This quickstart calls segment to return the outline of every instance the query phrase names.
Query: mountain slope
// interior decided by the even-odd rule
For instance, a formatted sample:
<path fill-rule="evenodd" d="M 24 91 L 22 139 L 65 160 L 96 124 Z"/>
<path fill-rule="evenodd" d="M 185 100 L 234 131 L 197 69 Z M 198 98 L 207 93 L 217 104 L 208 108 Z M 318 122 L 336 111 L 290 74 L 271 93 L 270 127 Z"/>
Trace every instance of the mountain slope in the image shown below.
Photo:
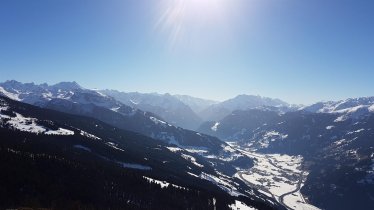
<path fill-rule="evenodd" d="M 186 95 L 172 95 L 188 106 L 196 113 L 199 113 L 210 106 L 214 104 L 220 103 L 216 101 L 199 98 L 194 97 Z"/>
<path fill-rule="evenodd" d="M 180 146 L 191 147 L 202 147 L 208 150 L 216 153 L 222 150 L 227 145 L 218 139 L 192 131 L 173 126 L 157 115 L 127 106 L 111 97 L 105 95 L 97 91 L 85 89 L 74 83 L 61 83 L 50 86 L 46 84 L 38 85 L 31 83 L 25 84 L 14 81 L 8 81 L 4 83 L 0 83 L 0 94 L 10 97 L 13 99 L 42 107 L 45 107 L 63 112 L 92 117 L 122 129 L 134 131 L 164 142 Z"/>
<path fill-rule="evenodd" d="M 261 209 L 272 209 L 271 205 L 266 204 L 264 199 L 256 198 L 256 196 L 246 197 L 232 197 L 203 176 L 220 177 L 219 173 L 214 170 L 207 161 L 192 153 L 179 149 L 184 153 L 172 151 L 168 145 L 138 134 L 116 128 L 91 118 L 70 115 L 25 104 L 0 97 L 0 168 L 2 169 L 0 195 L 0 206 L 6 208 L 14 208 L 19 206 L 44 207 L 59 209 L 105 209 L 109 208 L 116 209 L 215 209 L 214 205 L 220 209 L 227 209 L 237 199 Z M 158 180 L 163 180 L 173 184 L 166 188 L 160 188 Z M 198 178 L 196 174 L 204 175 Z"/>
<path fill-rule="evenodd" d="M 211 121 L 203 123 L 198 130 L 199 132 L 219 137 L 221 139 L 232 141 L 245 139 L 252 135 L 252 131 L 255 131 L 256 129 L 264 124 L 278 120 L 279 115 L 277 112 L 260 110 L 261 109 L 251 109 L 246 111 L 238 110 L 234 111 L 219 122 Z"/>
<path fill-rule="evenodd" d="M 304 158 L 303 167 L 309 174 L 301 191 L 311 203 L 324 209 L 340 209 L 344 210 L 359 209 L 365 209 L 369 206 L 373 206 L 374 178 L 373 166 L 374 160 L 374 115 L 369 113 L 363 115 L 359 118 L 348 118 L 342 121 L 336 121 L 342 113 L 313 113 L 306 111 L 289 112 L 284 114 L 273 112 L 257 110 L 249 110 L 245 111 L 236 111 L 219 122 L 206 123 L 201 132 L 207 130 L 209 134 L 213 134 L 228 141 L 237 141 L 241 148 L 268 154 L 286 154 L 295 156 L 300 155 Z M 352 204 L 352 200 L 358 201 Z"/>
<path fill-rule="evenodd" d="M 300 110 L 306 111 L 314 113 L 324 113 L 337 114 L 338 116 L 335 121 L 343 121 L 349 119 L 349 118 L 354 119 L 358 119 L 363 118 L 372 113 L 374 113 L 374 97 L 362 97 L 360 98 L 351 98 L 344 100 L 337 101 L 321 102 L 308 106 L 300 108 Z"/>
<path fill-rule="evenodd" d="M 113 90 L 101 90 L 100 92 L 104 94 L 112 97 L 128 106 L 150 112 L 154 113 L 162 118 L 166 121 L 173 125 L 192 130 L 196 129 L 202 121 L 189 106 L 188 106 L 175 97 L 169 94 L 149 94 L 133 92 L 134 93 L 129 93 L 121 92 Z"/>
<path fill-rule="evenodd" d="M 214 104 L 199 113 L 199 117 L 200 116 L 206 121 L 219 121 L 232 112 L 236 110 L 244 110 L 261 107 L 265 106 L 276 107 L 290 107 L 287 103 L 282 101 L 278 99 L 274 99 L 265 97 L 249 95 L 239 95 L 236 97 L 217 104 Z"/>

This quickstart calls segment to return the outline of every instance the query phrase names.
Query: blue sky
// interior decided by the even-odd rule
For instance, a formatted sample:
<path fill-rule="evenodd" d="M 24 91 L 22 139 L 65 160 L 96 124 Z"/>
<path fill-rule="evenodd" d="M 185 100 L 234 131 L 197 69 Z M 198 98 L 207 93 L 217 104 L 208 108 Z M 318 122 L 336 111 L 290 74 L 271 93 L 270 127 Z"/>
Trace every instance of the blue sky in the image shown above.
<path fill-rule="evenodd" d="M 107 88 L 128 91 L 171 93 L 187 94 L 200 97 L 219 100 L 227 99 L 239 94 L 252 94 L 278 98 L 294 103 L 310 103 L 322 100 L 333 100 L 354 97 L 374 95 L 374 1 L 370 0 L 52 0 L 1 0 L 0 5 L 0 80 L 16 79 L 23 82 L 54 83 L 61 81 L 75 81 L 88 88 Z"/>

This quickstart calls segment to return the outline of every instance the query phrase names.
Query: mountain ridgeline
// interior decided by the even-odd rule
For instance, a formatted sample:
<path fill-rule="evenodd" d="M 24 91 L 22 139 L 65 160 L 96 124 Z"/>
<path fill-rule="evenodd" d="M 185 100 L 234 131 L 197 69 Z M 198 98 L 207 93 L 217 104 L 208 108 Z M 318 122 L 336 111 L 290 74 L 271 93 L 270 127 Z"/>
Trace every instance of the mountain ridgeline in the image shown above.
<path fill-rule="evenodd" d="M 301 155 L 304 159 L 304 169 L 310 172 L 304 187 L 300 190 L 313 204 L 323 209 L 370 209 L 374 204 L 372 199 L 374 190 L 374 117 L 366 108 L 366 112 L 358 111 L 359 113 L 350 112 L 328 113 L 316 113 L 304 110 L 282 114 L 272 111 L 256 110 L 236 111 L 219 122 L 206 122 L 200 128 L 199 132 L 210 134 L 229 141 L 236 141 L 241 147 L 268 154 L 275 154 Z"/>
<path fill-rule="evenodd" d="M 92 117 L 122 129 L 134 131 L 156 139 L 182 146 L 202 147 L 207 148 L 213 152 L 218 152 L 225 143 L 216 138 L 200 134 L 196 132 L 177 127 L 167 122 L 161 117 L 153 113 L 141 110 L 137 108 L 128 106 L 112 97 L 103 94 L 98 91 L 85 89 L 81 87 L 75 82 L 69 83 L 61 83 L 50 86 L 46 84 L 38 85 L 31 83 L 22 84 L 16 81 L 9 81 L 0 84 L 0 92 L 4 95 L 16 100 L 46 108 L 57 110 L 63 112 L 85 116 Z M 197 122 L 196 126 L 200 125 Z"/>
<path fill-rule="evenodd" d="M 238 199 L 247 205 L 262 209 L 278 209 L 276 205 L 267 202 L 266 198 L 259 194 L 248 194 L 250 189 L 243 183 L 223 175 L 224 171 L 217 170 L 203 157 L 194 153 L 133 132 L 120 129 L 89 117 L 78 116 L 41 108 L 12 100 L 8 98 L 0 97 L 0 167 L 2 171 L 0 193 L 0 208 L 16 208 L 22 206 L 37 208 L 66 209 L 215 209 L 230 209 Z M 218 179 L 223 178 L 228 182 L 235 183 L 237 194 L 235 197 L 213 180 Z"/>
<path fill-rule="evenodd" d="M 188 129 L 196 130 L 198 126 L 202 123 L 202 119 L 187 105 L 185 104 L 177 98 L 169 94 L 164 94 L 164 95 L 153 93 L 155 94 L 129 93 L 121 92 L 113 90 L 103 90 L 99 92 L 112 97 L 123 103 L 128 106 L 156 114 L 165 120 L 169 123 L 173 125 L 182 127 Z"/>
<path fill-rule="evenodd" d="M 73 82 L 64 82 L 53 85 L 8 81 L 0 84 L 0 97 L 1 170 L 7 172 L 2 174 L 0 193 L 0 208 L 14 208 L 18 206 L 46 207 L 60 209 L 222 209 L 238 209 L 241 202 L 246 208 L 267 209 L 300 209 L 304 208 L 333 210 L 372 209 L 374 193 L 374 97 L 367 97 L 327 102 L 320 102 L 308 106 L 292 105 L 281 100 L 251 95 L 241 95 L 223 102 L 202 99 L 184 95 L 131 93 L 109 90 L 88 90 Z M 267 170 L 276 175 L 273 179 L 285 186 L 295 180 L 293 187 L 281 195 L 274 184 L 265 180 L 270 177 Z M 300 165 L 293 169 L 290 160 L 300 161 Z M 303 198 L 290 204 L 289 196 L 295 200 L 298 195 Z M 281 160 L 288 158 L 288 162 L 280 167 Z"/>

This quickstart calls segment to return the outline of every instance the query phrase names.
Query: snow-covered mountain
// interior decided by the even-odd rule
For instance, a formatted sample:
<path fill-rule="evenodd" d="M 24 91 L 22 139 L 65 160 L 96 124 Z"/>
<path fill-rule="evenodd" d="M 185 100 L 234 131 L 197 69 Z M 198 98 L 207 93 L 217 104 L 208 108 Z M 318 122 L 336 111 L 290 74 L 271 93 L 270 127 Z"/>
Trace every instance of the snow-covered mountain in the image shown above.
<path fill-rule="evenodd" d="M 199 154 L 202 149 L 186 149 L 158 141 L 134 132 L 123 130 L 92 118 L 64 113 L 38 107 L 0 96 L 0 164 L 1 174 L 0 209 L 7 209 L 14 206 L 40 206 L 60 209 L 72 209 L 76 206 L 89 209 L 93 206 L 103 209 L 209 209 L 215 208 L 229 210 L 239 205 L 249 208 L 264 209 L 279 209 L 280 207 L 273 199 L 267 198 L 238 180 L 228 176 L 223 164 L 231 165 L 232 170 L 240 166 L 238 157 L 230 159 L 224 159 L 219 162 L 212 157 L 206 158 Z M 226 150 L 234 151 L 229 145 Z M 171 201 L 164 201 L 172 197 Z"/>
<path fill-rule="evenodd" d="M 34 104 L 40 103 L 44 103 L 46 101 L 52 100 L 53 98 L 70 99 L 74 95 L 74 91 L 82 88 L 75 82 L 63 82 L 50 86 L 47 84 L 43 84 L 37 85 L 33 83 L 21 83 L 15 80 L 10 80 L 0 84 L 0 93 L 12 99 Z"/>
<path fill-rule="evenodd" d="M 177 98 L 185 104 L 189 106 L 195 113 L 199 113 L 210 106 L 214 104 L 220 103 L 218 101 L 210 100 L 199 98 L 194 97 L 186 95 L 172 95 Z"/>
<path fill-rule="evenodd" d="M 37 142 L 34 153 L 38 155 L 49 152 L 38 150 L 42 142 L 50 140 L 59 147 L 47 148 L 52 149 L 65 148 L 56 152 L 74 157 L 87 153 L 92 158 L 100 163 L 119 157 L 120 162 L 112 161 L 114 165 L 145 171 L 149 174 L 159 175 L 158 179 L 146 176 L 148 181 L 165 185 L 187 187 L 179 181 L 186 179 L 191 185 L 191 178 L 203 184 L 202 179 L 212 183 L 227 194 L 241 199 L 243 195 L 255 198 L 261 207 L 269 208 L 265 203 L 274 203 L 269 207 L 287 208 L 294 205 L 296 210 L 304 206 L 310 209 L 319 209 L 310 204 L 329 210 L 337 209 L 348 210 L 357 208 L 364 209 L 368 206 L 373 206 L 374 188 L 374 97 L 350 99 L 334 102 L 322 102 L 303 107 L 294 106 L 280 100 L 255 96 L 241 95 L 221 103 L 215 103 L 186 96 L 178 96 L 154 94 L 126 93 L 115 91 L 102 91 L 86 89 L 74 82 L 64 82 L 53 85 L 28 83 L 24 84 L 16 81 L 8 81 L 0 84 L 0 94 L 7 97 L 0 97 L 0 134 L 7 144 L 7 148 L 0 146 L 0 153 L 30 156 L 30 147 L 24 147 L 31 142 Z M 195 111 L 204 109 L 199 115 L 214 120 L 203 123 L 197 132 L 180 128 L 177 124 L 190 125 L 197 124 Z M 157 174 L 149 173 L 150 168 L 155 169 Z M 13 139 L 18 143 L 14 148 Z M 0 195 L 0 209 L 2 201 Z"/>
<path fill-rule="evenodd" d="M 304 160 L 303 167 L 308 173 L 304 187 L 301 187 L 301 192 L 307 197 L 309 202 L 323 209 L 331 210 L 338 209 L 346 210 L 355 209 L 365 209 L 369 206 L 373 206 L 374 178 L 373 166 L 374 160 L 374 113 L 367 111 L 372 105 L 369 98 L 364 99 L 349 99 L 339 103 L 331 103 L 327 106 L 319 106 L 312 113 L 303 110 L 281 114 L 277 112 L 257 109 L 235 111 L 218 122 L 205 122 L 198 131 L 212 135 L 228 141 L 236 141 L 240 148 L 267 154 L 285 154 L 293 156 L 301 155 Z M 353 107 L 366 107 L 366 112 L 358 117 L 349 116 L 343 120 L 336 120 L 355 112 L 347 112 L 346 110 L 357 110 Z M 360 200 L 353 204 L 351 200 Z"/>
<path fill-rule="evenodd" d="M 130 92 L 130 93 L 115 91 L 117 90 L 101 90 L 100 92 L 106 95 L 110 96 L 123 103 L 131 107 L 154 113 L 162 118 L 169 123 L 173 125 L 188 129 L 194 130 L 198 128 L 202 121 L 192 109 L 187 105 L 174 96 L 168 94 L 146 93 Z"/>
<path fill-rule="evenodd" d="M 293 108 L 289 104 L 279 99 L 274 99 L 266 97 L 257 96 L 251 95 L 239 95 L 234 98 L 225 101 L 220 103 L 214 104 L 199 113 L 199 116 L 206 121 L 219 121 L 232 112 L 236 110 L 244 110 L 256 108 L 267 107 L 286 107 L 283 109 Z"/>
<path fill-rule="evenodd" d="M 156 139 L 175 145 L 182 146 L 203 147 L 209 150 L 219 152 L 225 147 L 223 142 L 216 138 L 212 137 L 171 125 L 162 118 L 150 112 L 143 111 L 126 105 L 118 101 L 112 97 L 106 95 L 95 90 L 84 89 L 75 82 L 65 82 L 54 85 L 27 83 L 24 84 L 13 80 L 0 83 L 0 94 L 16 100 L 46 108 L 57 110 L 63 112 L 91 117 L 95 118 L 119 128 L 128 130 L 140 133 L 150 137 Z"/>
<path fill-rule="evenodd" d="M 302 110 L 309 112 L 318 113 L 329 113 L 338 115 L 335 121 L 343 121 L 349 119 L 358 119 L 366 116 L 374 112 L 374 97 L 361 97 L 359 98 L 351 98 L 343 100 L 337 101 L 321 102 L 308 106 L 300 108 Z"/>

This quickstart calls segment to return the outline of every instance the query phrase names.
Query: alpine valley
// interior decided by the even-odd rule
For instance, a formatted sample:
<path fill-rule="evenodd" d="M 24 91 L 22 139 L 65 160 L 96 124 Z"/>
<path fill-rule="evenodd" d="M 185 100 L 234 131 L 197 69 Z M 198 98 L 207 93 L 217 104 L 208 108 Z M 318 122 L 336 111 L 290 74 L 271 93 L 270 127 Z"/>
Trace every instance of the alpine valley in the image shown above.
<path fill-rule="evenodd" d="M 86 89 L 75 82 L 62 82 L 54 85 L 25 83 L 12 80 L 0 83 L 0 209 L 31 208 L 60 209 L 195 209 L 240 210 L 253 209 L 335 210 L 374 209 L 374 97 L 348 99 L 340 101 L 320 102 L 307 106 L 290 104 L 282 100 L 252 95 L 243 95 L 221 102 L 181 95 Z"/>

